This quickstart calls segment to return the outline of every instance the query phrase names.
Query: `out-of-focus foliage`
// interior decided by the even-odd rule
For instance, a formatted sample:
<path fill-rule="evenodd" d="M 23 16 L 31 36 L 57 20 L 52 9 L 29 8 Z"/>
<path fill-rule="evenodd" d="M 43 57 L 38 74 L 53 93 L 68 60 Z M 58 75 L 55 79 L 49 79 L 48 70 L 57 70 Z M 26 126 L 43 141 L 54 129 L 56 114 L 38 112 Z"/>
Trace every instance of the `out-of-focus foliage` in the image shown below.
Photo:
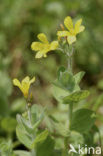
<path fill-rule="evenodd" d="M 32 42 L 36 40 L 37 34 L 43 32 L 48 36 L 49 40 L 56 39 L 56 31 L 60 29 L 60 23 L 62 23 L 64 18 L 68 15 L 72 16 L 75 20 L 82 17 L 86 30 L 77 38 L 80 38 L 75 45 L 74 68 L 75 72 L 81 69 L 86 72 L 83 83 L 81 84 L 81 88 L 84 84 L 85 88 L 90 88 L 91 95 L 89 97 L 84 107 L 91 108 L 97 112 L 98 112 L 98 119 L 100 120 L 97 124 L 101 132 L 102 138 L 103 138 L 103 85 L 103 19 L 102 21 L 103 14 L 103 0 L 86 0 L 85 2 L 80 0 L 27 0 L 29 1 L 21 0 L 1 0 L 0 3 L 0 139 L 11 138 L 14 142 L 14 148 L 20 144 L 16 142 L 15 129 L 17 123 L 15 119 L 16 113 L 21 112 L 25 109 L 25 100 L 22 98 L 17 89 L 13 92 L 12 82 L 12 78 L 17 77 L 21 79 L 27 75 L 33 76 L 35 75 L 37 80 L 35 85 L 31 89 L 33 90 L 34 98 L 34 103 L 38 103 L 44 106 L 48 106 L 51 111 L 53 107 L 53 114 L 62 121 L 65 120 L 65 114 L 67 107 L 62 105 L 63 104 L 58 105 L 52 94 L 52 90 L 50 84 L 54 80 L 56 76 L 56 72 L 60 64 L 66 66 L 66 58 L 63 54 L 58 51 L 50 53 L 48 58 L 40 60 L 35 60 L 33 56 L 35 52 L 32 52 L 30 46 Z M 61 147 L 62 142 L 60 140 L 56 142 L 56 147 Z M 50 144 L 53 149 L 54 144 L 52 139 L 50 137 Z M 74 108 L 80 107 L 85 103 L 81 102 Z M 45 119 L 48 123 L 48 127 L 52 128 L 49 122 L 47 117 L 47 119 Z M 8 146 L 12 143 L 8 140 Z M 59 108 L 60 112 L 57 112 L 57 108 Z M 63 111 L 61 117 L 61 110 L 65 110 Z M 37 148 L 39 149 L 42 145 L 42 144 Z M 43 144 L 44 148 L 46 146 Z M 29 153 L 26 154 L 29 156 Z"/>

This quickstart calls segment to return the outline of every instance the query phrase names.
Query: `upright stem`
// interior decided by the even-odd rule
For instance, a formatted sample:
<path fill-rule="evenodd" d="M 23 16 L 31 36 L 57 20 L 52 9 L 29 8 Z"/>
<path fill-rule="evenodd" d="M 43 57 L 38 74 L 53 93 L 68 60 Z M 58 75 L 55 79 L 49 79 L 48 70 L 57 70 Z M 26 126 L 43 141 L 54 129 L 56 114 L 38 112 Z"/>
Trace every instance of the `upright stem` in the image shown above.
<path fill-rule="evenodd" d="M 68 57 L 68 69 L 72 74 L 72 61 L 73 47 L 71 53 L 70 51 L 66 53 Z M 70 128 L 70 127 L 72 120 L 73 107 L 73 103 L 71 102 L 69 105 L 69 111 L 68 109 L 69 117 L 68 115 L 69 121 L 69 130 Z M 63 152 L 63 156 L 67 156 L 68 154 L 68 147 L 69 137 L 70 136 L 64 138 L 64 144 L 65 148 Z M 69 45 L 68 48 L 69 50 Z"/>
<path fill-rule="evenodd" d="M 28 117 L 30 125 L 31 123 L 31 118 L 30 105 L 32 104 L 28 103 L 26 107 L 27 109 Z"/>
<path fill-rule="evenodd" d="M 69 69 L 71 73 L 72 71 L 72 61 L 70 56 L 68 56 L 68 71 Z"/>
<path fill-rule="evenodd" d="M 72 58 L 73 52 L 74 50 L 72 46 L 72 51 L 70 52 L 71 51 L 67 52 L 68 60 L 68 68 L 72 74 Z M 69 50 L 69 45 L 68 48 Z"/>
<path fill-rule="evenodd" d="M 67 53 L 68 57 L 68 71 L 69 69 L 72 74 L 72 55 L 74 50 L 72 46 L 72 51 L 70 53 L 70 51 Z M 72 121 L 72 117 L 73 107 L 73 103 L 70 103 L 69 106 L 69 111 L 68 109 L 69 113 L 68 111 L 69 115 L 69 128 Z M 68 48 L 69 50 L 69 46 L 68 44 Z"/>
<path fill-rule="evenodd" d="M 29 102 L 27 102 L 26 108 L 27 110 L 29 122 L 29 123 L 32 127 L 31 116 L 31 103 Z M 37 150 L 33 149 L 31 151 L 31 156 L 36 156 L 36 151 Z M 32 134 L 31 135 L 32 137 Z"/>

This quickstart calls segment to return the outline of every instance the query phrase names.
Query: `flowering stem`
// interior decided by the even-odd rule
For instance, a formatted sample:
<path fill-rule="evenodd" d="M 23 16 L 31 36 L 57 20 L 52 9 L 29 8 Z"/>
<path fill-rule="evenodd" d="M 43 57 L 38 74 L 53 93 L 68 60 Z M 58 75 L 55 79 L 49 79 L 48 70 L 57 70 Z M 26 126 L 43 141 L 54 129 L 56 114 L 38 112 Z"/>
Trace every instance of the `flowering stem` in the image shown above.
<path fill-rule="evenodd" d="M 74 50 L 72 46 L 72 51 L 70 51 L 67 53 L 68 57 L 68 71 L 69 69 L 72 74 L 72 58 L 73 52 Z M 69 128 L 70 126 L 72 121 L 72 117 L 73 107 L 73 103 L 70 103 L 69 106 L 69 112 L 68 110 L 69 116 Z M 69 46 L 68 44 L 68 48 L 69 50 Z"/>
<path fill-rule="evenodd" d="M 30 107 L 28 109 L 28 114 L 30 125 L 31 123 L 31 118 Z"/>
<path fill-rule="evenodd" d="M 72 60 L 70 56 L 68 58 L 69 62 L 68 60 L 68 68 L 70 71 L 71 73 L 72 71 Z"/>
<path fill-rule="evenodd" d="M 69 69 L 72 74 L 72 57 L 74 50 L 73 46 L 71 51 L 69 51 L 69 44 L 68 46 L 68 50 L 67 54 L 68 58 L 68 71 Z"/>
<path fill-rule="evenodd" d="M 31 106 L 31 103 L 28 103 L 26 106 L 27 111 L 28 115 L 29 122 L 31 125 L 31 114 L 30 110 Z"/>
<path fill-rule="evenodd" d="M 72 74 L 72 58 L 73 50 L 74 50 L 72 46 L 72 51 L 67 51 L 66 50 L 66 54 L 68 59 L 68 69 Z M 64 148 L 62 156 L 67 156 L 68 154 L 68 147 L 69 137 L 70 136 L 64 138 L 64 147 L 66 148 Z M 69 103 L 69 107 L 68 111 L 69 117 L 69 130 L 70 128 L 70 127 L 72 120 L 73 107 L 73 103 Z M 70 49 L 68 44 L 68 50 Z"/>
<path fill-rule="evenodd" d="M 70 52 L 66 55 L 68 55 L 68 71 L 69 69 L 72 74 L 72 59 L 70 53 Z"/>

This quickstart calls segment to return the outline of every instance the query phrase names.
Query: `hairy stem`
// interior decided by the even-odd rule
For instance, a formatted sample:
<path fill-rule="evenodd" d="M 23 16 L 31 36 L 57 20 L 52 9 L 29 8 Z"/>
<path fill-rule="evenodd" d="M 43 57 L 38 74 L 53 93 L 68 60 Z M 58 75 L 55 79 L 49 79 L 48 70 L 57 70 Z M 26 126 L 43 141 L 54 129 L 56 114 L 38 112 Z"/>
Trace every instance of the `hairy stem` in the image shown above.
<path fill-rule="evenodd" d="M 71 52 L 69 51 L 67 52 L 68 60 L 68 68 L 72 74 L 72 57 L 74 50 L 72 46 L 72 51 Z M 69 50 L 69 45 L 68 48 Z"/>
<path fill-rule="evenodd" d="M 71 56 L 68 56 L 68 69 L 72 74 L 72 60 Z"/>
<path fill-rule="evenodd" d="M 72 50 L 71 51 L 68 51 L 67 55 L 68 55 L 68 68 L 72 74 L 72 55 L 73 55 L 73 52 L 74 50 L 72 46 Z M 71 103 L 69 104 L 69 112 L 68 113 L 69 113 L 69 125 L 71 124 L 72 121 L 73 103 Z M 69 45 L 68 45 L 68 50 L 69 50 Z M 70 126 L 69 127 L 70 127 Z"/>
<path fill-rule="evenodd" d="M 30 125 L 31 125 L 31 110 L 30 112 L 31 104 L 29 102 L 26 106 L 27 111 L 28 115 L 28 117 Z"/>
<path fill-rule="evenodd" d="M 72 74 L 72 56 L 73 52 L 73 48 L 72 46 L 72 51 L 70 52 L 71 51 L 67 52 L 66 52 L 68 59 L 68 69 Z M 68 151 L 69 149 L 68 145 L 69 141 L 69 137 L 70 136 L 64 138 L 64 145 L 65 147 L 63 152 L 63 156 L 68 156 Z M 72 118 L 73 108 L 73 103 L 69 103 L 69 107 L 68 111 L 69 117 L 68 115 L 69 121 L 69 128 L 70 130 L 70 126 L 72 122 Z M 69 44 L 68 46 L 68 51 L 69 49 Z"/>

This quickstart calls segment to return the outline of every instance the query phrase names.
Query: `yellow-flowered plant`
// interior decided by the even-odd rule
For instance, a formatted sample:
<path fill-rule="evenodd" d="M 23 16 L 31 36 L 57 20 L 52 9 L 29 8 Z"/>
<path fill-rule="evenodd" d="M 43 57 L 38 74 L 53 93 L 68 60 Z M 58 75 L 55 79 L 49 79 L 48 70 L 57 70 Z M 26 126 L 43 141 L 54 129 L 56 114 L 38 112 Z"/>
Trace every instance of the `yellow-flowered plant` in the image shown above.
<path fill-rule="evenodd" d="M 85 28 L 82 24 L 81 26 L 82 20 L 83 19 L 76 20 L 78 21 L 74 24 L 76 25 L 73 25 L 73 22 L 70 16 L 68 16 L 64 19 L 64 23 L 65 27 L 69 30 L 65 30 L 59 31 L 57 33 L 58 37 L 67 37 L 67 40 L 69 44 L 71 44 L 75 42 L 76 40 L 76 35 L 83 31 L 84 31 Z"/>
<path fill-rule="evenodd" d="M 40 33 L 39 35 L 38 33 L 38 37 L 37 35 L 38 39 L 42 42 L 33 42 L 31 46 L 32 50 L 37 51 L 37 53 L 35 57 L 36 58 L 46 57 L 48 52 L 53 50 L 57 49 L 58 45 L 58 41 L 52 41 L 50 44 L 49 41 L 47 39 L 46 35 L 44 33 Z"/>
<path fill-rule="evenodd" d="M 69 144 L 77 142 L 77 137 L 82 136 L 80 146 L 85 146 L 85 143 L 89 144 L 90 143 L 85 141 L 86 137 L 93 132 L 92 138 L 93 146 L 94 144 L 93 140 L 98 132 L 98 138 L 97 142 L 94 142 L 98 145 L 99 141 L 101 147 L 101 142 L 100 133 L 98 128 L 95 124 L 96 118 L 96 113 L 93 111 L 86 108 L 81 108 L 81 102 L 79 101 L 86 99 L 89 95 L 89 90 L 82 90 L 79 84 L 85 73 L 82 71 L 74 74 L 72 67 L 72 58 L 74 51 L 73 52 L 74 47 L 69 45 L 76 41 L 76 35 L 81 32 L 85 29 L 81 24 L 83 19 L 78 20 L 74 26 L 72 20 L 69 16 L 64 19 L 64 24 L 68 30 L 67 32 L 62 24 L 61 27 L 62 31 L 58 31 L 58 40 L 60 39 L 60 41 L 55 41 L 49 43 L 46 36 L 42 33 L 37 36 L 40 42 L 33 42 L 31 46 L 32 50 L 37 51 L 36 58 L 46 57 L 48 52 L 57 48 L 62 51 L 65 56 L 66 54 L 67 63 L 67 67 L 61 66 L 58 70 L 57 74 L 57 78 L 52 85 L 54 86 L 53 91 L 55 99 L 61 104 L 68 105 L 69 109 L 64 111 L 64 107 L 61 107 L 61 109 L 57 109 L 57 117 L 55 114 L 55 108 L 48 112 L 49 109 L 44 110 L 42 106 L 32 105 L 32 94 L 30 91 L 30 86 L 35 80 L 35 76 L 30 80 L 29 76 L 25 77 L 21 82 L 17 79 L 13 79 L 13 84 L 18 87 L 19 87 L 23 94 L 26 99 L 27 104 L 26 105 L 26 111 L 22 115 L 20 114 L 17 115 L 17 122 L 16 133 L 19 140 L 29 151 L 30 155 L 37 156 L 40 150 L 42 151 L 41 143 L 44 142 L 45 147 L 48 148 L 48 142 L 54 138 L 53 143 L 59 141 L 56 139 L 60 138 L 60 143 L 62 140 L 62 145 L 58 152 L 60 156 L 65 156 L 72 155 L 71 152 L 72 150 L 68 148 Z M 54 143 L 54 149 L 50 150 L 49 155 L 54 155 L 56 147 Z M 93 152 L 88 150 L 85 154 L 90 155 L 94 154 Z M 75 110 L 75 112 L 73 108 L 77 105 L 79 109 L 79 104 L 80 102 L 80 109 Z M 61 113 L 65 113 L 65 117 L 61 119 Z M 58 138 L 54 135 L 56 131 Z M 44 154 L 48 156 L 45 149 Z M 72 131 L 76 132 L 76 136 Z M 11 155 L 11 147 L 9 152 Z M 88 139 L 89 140 L 91 139 L 91 135 Z M 38 146 L 40 143 L 40 149 Z M 61 38 L 63 36 L 63 41 Z M 50 130 L 52 126 L 52 131 Z M 100 149 L 100 154 L 102 153 Z M 85 136 L 82 134 L 86 134 Z M 58 45 L 59 42 L 59 47 Z M 52 141 L 50 144 L 51 145 Z"/>
<path fill-rule="evenodd" d="M 17 79 L 15 79 L 17 78 L 13 79 L 13 84 L 18 87 L 19 87 L 23 94 L 25 98 L 27 98 L 29 94 L 30 85 L 35 81 L 35 77 L 33 77 L 30 81 L 30 77 L 28 76 L 26 76 L 21 82 Z"/>

